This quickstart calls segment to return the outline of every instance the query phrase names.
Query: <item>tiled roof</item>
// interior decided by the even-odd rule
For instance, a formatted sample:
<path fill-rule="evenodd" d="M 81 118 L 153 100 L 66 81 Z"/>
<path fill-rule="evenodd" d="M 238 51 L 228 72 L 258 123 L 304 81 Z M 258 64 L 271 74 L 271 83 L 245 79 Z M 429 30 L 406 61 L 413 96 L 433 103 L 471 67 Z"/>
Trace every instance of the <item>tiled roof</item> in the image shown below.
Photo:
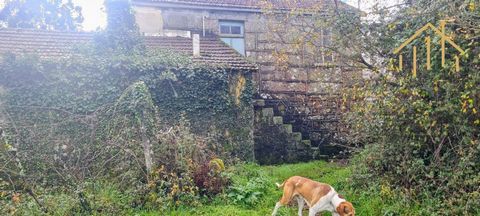
<path fill-rule="evenodd" d="M 51 58 L 61 57 L 71 54 L 71 50 L 74 45 L 85 44 L 93 40 L 94 33 L 80 32 L 66 32 L 24 29 L 15 29 L 5 28 L 0 30 L 0 53 L 5 53 L 9 52 L 16 53 L 35 53 L 42 57 Z M 194 62 L 204 63 L 212 65 L 220 65 L 237 69 L 256 69 L 255 65 L 246 61 L 241 55 L 217 38 L 201 38 L 200 43 L 200 57 L 193 57 L 193 47 L 191 38 L 176 37 L 145 36 L 144 40 L 147 47 L 152 48 L 162 48 L 180 52 L 186 55 L 191 56 Z"/>
<path fill-rule="evenodd" d="M 335 6 L 335 0 L 133 0 L 134 3 L 142 2 L 155 3 L 172 3 L 192 5 L 199 6 L 209 6 L 231 8 L 258 9 L 271 7 L 275 9 L 291 9 L 295 8 L 304 9 L 312 9 L 315 7 L 323 5 L 324 6 Z M 340 8 L 354 8 L 339 0 L 337 1 Z"/>

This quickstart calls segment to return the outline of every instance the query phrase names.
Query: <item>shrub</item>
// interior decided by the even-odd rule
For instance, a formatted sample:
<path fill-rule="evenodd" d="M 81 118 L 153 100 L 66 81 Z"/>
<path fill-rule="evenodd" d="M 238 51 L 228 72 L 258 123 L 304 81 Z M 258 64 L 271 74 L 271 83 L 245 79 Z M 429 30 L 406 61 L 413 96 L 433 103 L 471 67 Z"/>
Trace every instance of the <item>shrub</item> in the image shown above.
<path fill-rule="evenodd" d="M 212 146 L 217 145 L 212 139 L 193 134 L 190 130 L 190 123 L 183 115 L 179 120 L 178 124 L 160 131 L 157 133 L 158 144 L 153 146 L 154 160 L 157 167 L 148 180 L 148 185 L 141 189 L 143 203 L 139 203 L 149 208 L 158 208 L 160 209 L 177 208 L 181 206 L 194 206 L 199 204 L 200 195 L 212 196 L 222 192 L 229 183 L 229 180 L 224 172 L 225 166 L 222 160 L 217 158 L 209 161 L 206 158 L 211 158 L 214 153 Z"/>
<path fill-rule="evenodd" d="M 165 166 L 161 166 L 155 170 L 150 179 L 146 189 L 147 191 L 145 199 L 145 208 L 165 210 L 170 208 L 174 209 L 182 205 L 194 206 L 198 204 L 199 197 L 198 194 L 198 190 L 192 178 L 190 173 L 178 170 L 168 170 Z"/>
<path fill-rule="evenodd" d="M 198 167 L 195 171 L 194 175 L 193 175 L 196 186 L 200 189 L 201 194 L 206 195 L 211 197 L 212 196 L 224 192 L 224 189 L 230 184 L 230 180 L 227 175 L 224 171 L 225 167 L 221 159 L 214 159 Z"/>
<path fill-rule="evenodd" d="M 236 204 L 241 205 L 248 207 L 252 207 L 259 203 L 262 199 L 262 198 L 266 193 L 270 183 L 265 177 L 255 177 L 251 179 L 244 185 L 235 184 L 229 188 L 228 197 L 230 201 Z"/>

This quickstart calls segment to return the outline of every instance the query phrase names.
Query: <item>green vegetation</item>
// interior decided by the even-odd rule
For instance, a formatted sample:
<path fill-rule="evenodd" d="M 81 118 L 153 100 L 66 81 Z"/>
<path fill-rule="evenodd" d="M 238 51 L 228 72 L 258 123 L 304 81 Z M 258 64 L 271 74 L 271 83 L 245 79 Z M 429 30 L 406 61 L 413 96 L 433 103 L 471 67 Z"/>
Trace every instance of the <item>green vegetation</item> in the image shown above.
<path fill-rule="evenodd" d="M 148 208 L 133 208 L 130 203 L 135 203 L 135 195 L 132 191 L 124 190 L 113 184 L 102 182 L 85 184 L 85 196 L 94 211 L 99 215 L 123 214 L 134 215 L 211 215 L 234 216 L 262 216 L 270 214 L 275 204 L 281 197 L 282 191 L 275 186 L 276 182 L 280 183 L 289 177 L 296 175 L 305 176 L 321 182 L 329 183 L 340 193 L 353 203 L 358 215 L 422 215 L 418 205 L 409 205 L 394 195 L 381 189 L 378 185 L 372 184 L 372 190 L 367 191 L 353 187 L 351 179 L 352 167 L 321 161 L 315 161 L 307 163 L 273 166 L 261 166 L 254 164 L 245 164 L 227 168 L 228 174 L 233 182 L 232 186 L 213 198 L 201 197 L 188 205 L 180 205 L 174 208 L 163 208 L 159 205 Z M 64 193 L 56 193 L 54 194 L 43 194 L 39 197 L 44 200 L 47 207 L 52 210 L 52 214 L 57 215 L 70 214 L 77 204 L 70 194 Z M 30 197 L 22 197 L 15 212 L 21 215 L 28 215 L 41 214 L 39 209 Z M 297 210 L 296 201 L 292 206 L 280 208 L 279 215 L 296 215 Z M 231 199 L 233 195 L 240 196 L 250 192 L 257 192 L 256 201 L 247 201 L 248 196 Z M 426 204 L 431 200 L 425 200 Z"/>
<path fill-rule="evenodd" d="M 135 206 L 156 206 L 160 202 L 167 207 L 180 205 L 176 202 L 194 203 L 199 193 L 193 177 L 203 165 L 216 157 L 247 161 L 252 159 L 253 144 L 250 138 L 252 127 L 251 91 L 247 90 L 251 84 L 249 72 L 192 64 L 181 66 L 189 63 L 188 58 L 168 51 L 147 51 L 143 53 L 110 55 L 109 51 L 96 54 L 97 50 L 86 47 L 80 54 L 61 60 L 40 59 L 34 56 L 24 56 L 6 55 L 1 59 L 0 84 L 4 90 L 0 96 L 2 126 L 0 133 L 0 212 L 9 212 L 10 201 L 18 196 L 30 196 L 37 199 L 44 212 L 52 212 L 40 195 L 70 191 L 69 198 L 75 200 L 76 206 L 71 212 L 91 214 L 108 210 L 94 209 L 96 203 L 90 203 L 87 198 L 88 183 L 111 182 L 136 192 L 138 203 L 127 202 Z M 170 193 L 171 197 L 165 202 L 156 198 Z M 205 169 L 199 176 L 209 175 L 210 169 Z M 182 191 L 176 193 L 175 185 L 179 186 Z M 243 83 L 238 92 L 231 89 L 239 88 L 239 83 Z M 191 189 L 192 193 L 182 193 Z M 166 168 L 160 172 L 162 165 Z"/>
<path fill-rule="evenodd" d="M 406 205 L 424 204 L 419 212 L 426 214 L 453 215 L 476 215 L 480 208 L 480 108 L 480 27 L 480 8 L 475 0 L 417 0 L 406 1 L 388 8 L 373 7 L 369 15 L 376 18 L 362 22 L 336 8 L 325 13 L 312 14 L 313 23 L 305 29 L 285 28 L 306 19 L 300 7 L 290 11 L 280 25 L 272 25 L 269 30 L 275 33 L 270 39 L 285 39 L 293 45 L 275 51 L 280 54 L 297 49 L 304 51 L 304 45 L 324 49 L 315 45 L 323 28 L 333 26 L 334 42 L 328 49 L 343 57 L 340 64 L 352 64 L 369 72 L 369 78 L 356 80 L 343 88 L 343 123 L 348 129 L 339 135 L 340 145 L 349 146 L 348 150 L 356 158 L 351 162 L 355 168 L 352 177 L 354 186 L 362 190 L 372 190 L 380 184 L 381 192 L 396 198 Z M 424 31 L 398 54 L 392 52 L 429 22 L 436 27 L 440 26 L 441 20 L 447 20 L 444 33 L 466 52 L 460 52 L 447 42 L 445 51 L 446 61 L 442 63 L 441 35 L 431 30 Z M 276 60 L 287 64 L 288 55 L 279 55 Z M 268 10 L 271 20 L 278 20 L 278 15 Z M 431 50 L 430 56 L 431 68 L 427 66 L 427 54 Z M 342 78 L 342 83 L 348 83 L 348 78 Z M 399 55 L 403 56 L 403 62 L 399 62 Z M 456 57 L 460 68 L 456 68 Z M 416 66 L 416 74 L 411 73 Z M 332 95 L 339 94 L 335 89 Z M 426 46 L 427 36 L 430 44 Z M 413 53 L 415 45 L 416 59 Z"/>
<path fill-rule="evenodd" d="M 478 8 L 468 7 L 469 1 L 462 2 L 445 0 L 439 1 L 422 0 L 405 9 L 398 12 L 396 19 L 386 23 L 379 31 L 384 32 L 382 38 L 391 43 L 383 43 L 386 51 L 393 50 L 428 22 L 438 26 L 441 20 L 446 16 L 455 21 L 446 25 L 446 31 L 454 37 L 456 43 L 466 51 L 463 55 L 453 48 L 447 48 L 446 64 L 442 68 L 440 38 L 437 34 L 427 31 L 402 51 L 405 61 L 403 71 L 398 67 L 398 56 L 388 54 L 391 59 L 385 72 L 377 73 L 374 78 L 355 86 L 348 99 L 354 101 L 348 120 L 357 145 L 364 145 L 355 163 L 354 181 L 358 187 L 369 188 L 374 180 L 381 185 L 385 193 L 397 194 L 412 203 L 429 203 L 422 206 L 422 212 L 427 213 L 454 215 L 467 215 L 478 214 L 480 195 L 480 114 L 478 110 L 480 106 L 480 54 L 478 37 L 472 37 L 471 32 L 478 35 L 480 23 Z M 431 70 L 427 69 L 427 52 L 423 39 L 428 36 L 432 38 Z M 417 76 L 412 75 L 412 46 L 418 46 Z M 455 54 L 459 57 L 461 68 L 457 71 L 455 64 Z"/>
<path fill-rule="evenodd" d="M 200 196 L 212 197 L 224 190 L 230 183 L 222 168 L 224 161 L 229 165 L 236 161 L 252 161 L 253 143 L 251 136 L 253 121 L 251 71 L 234 69 L 216 65 L 196 64 L 187 56 L 166 50 L 147 50 L 140 39 L 128 1 L 122 0 L 107 1 L 110 22 L 106 31 L 99 33 L 90 44 L 80 45 L 62 59 L 41 58 L 35 55 L 4 54 L 0 57 L 0 214 L 34 215 L 39 214 L 116 214 L 138 208 L 165 210 L 185 205 L 197 206 Z M 118 23 L 116 17 L 126 21 Z"/>
<path fill-rule="evenodd" d="M 368 46 L 372 59 L 389 59 L 380 63 L 367 65 L 373 76 L 355 85 L 344 95 L 345 121 L 348 127 L 346 142 L 353 155 L 349 166 L 320 161 L 278 166 L 260 166 L 248 163 L 253 157 L 251 100 L 254 95 L 250 72 L 195 64 L 188 57 L 165 50 L 148 50 L 141 44 L 127 0 L 112 0 L 108 10 L 111 17 L 108 30 L 97 37 L 96 42 L 61 60 L 47 60 L 32 56 L 4 55 L 0 63 L 0 212 L 15 215 L 268 215 L 282 192 L 274 185 L 295 174 L 330 184 L 354 204 L 358 215 L 478 215 L 480 207 L 480 106 L 480 50 L 478 9 L 468 1 L 439 0 L 419 0 L 393 14 L 391 20 L 360 27 L 351 22 L 357 34 L 373 37 Z M 442 68 L 439 56 L 432 57 L 432 69 L 428 71 L 424 61 L 418 61 L 418 77 L 413 77 L 408 69 L 400 70 L 391 51 L 414 32 L 428 22 L 436 24 L 447 16 L 454 21 L 447 29 L 466 53 L 458 56 L 462 67 L 458 72 L 451 60 Z M 281 215 L 295 215 L 297 210 L 293 208 L 282 208 Z M 114 26 L 115 16 L 125 18 L 124 26 Z M 438 43 L 440 37 L 431 34 L 432 41 Z M 425 56 L 425 50 L 419 48 L 418 55 Z M 431 52 L 439 54 L 439 47 L 435 46 Z M 412 59 L 410 52 L 403 55 L 405 59 Z M 409 62 L 404 62 L 404 68 L 412 68 Z M 368 34 L 357 32 L 368 28 Z M 415 44 L 421 48 L 422 40 Z M 340 34 L 348 29 L 338 29 Z"/>
<path fill-rule="evenodd" d="M 280 183 L 292 176 L 298 175 L 310 178 L 314 180 L 330 184 L 341 194 L 353 203 L 356 209 L 357 215 L 422 215 L 418 204 L 410 204 L 395 195 L 382 191 L 381 187 L 373 182 L 369 190 L 360 189 L 353 186 L 352 178 L 352 166 L 335 163 L 330 163 L 323 161 L 313 161 L 313 162 L 272 166 L 261 166 L 254 164 L 249 164 L 228 168 L 232 176 L 233 184 L 225 194 L 217 196 L 215 199 L 206 202 L 198 207 L 180 207 L 179 209 L 161 213 L 168 215 L 212 215 L 241 216 L 259 216 L 270 215 L 276 202 L 281 198 L 282 191 L 276 187 L 275 183 Z M 255 204 L 251 205 L 247 202 L 238 202 L 227 193 L 238 192 L 237 188 L 243 188 L 242 192 L 254 191 L 259 192 L 258 196 L 258 200 Z M 298 210 L 295 201 L 291 207 L 282 207 L 279 212 L 280 216 L 296 215 Z M 141 215 L 154 215 L 159 212 L 147 212 L 141 212 Z"/>

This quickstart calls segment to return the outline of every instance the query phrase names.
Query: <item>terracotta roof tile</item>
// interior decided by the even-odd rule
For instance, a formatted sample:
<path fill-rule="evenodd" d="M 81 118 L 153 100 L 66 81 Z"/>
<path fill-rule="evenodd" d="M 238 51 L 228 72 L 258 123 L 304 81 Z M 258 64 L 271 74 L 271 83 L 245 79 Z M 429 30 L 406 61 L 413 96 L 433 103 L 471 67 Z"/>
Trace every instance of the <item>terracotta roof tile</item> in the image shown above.
<path fill-rule="evenodd" d="M 65 56 L 71 54 L 71 49 L 76 45 L 85 44 L 92 41 L 95 33 L 81 32 L 67 32 L 21 29 L 15 29 L 5 28 L 0 30 L 0 53 L 8 53 L 6 52 L 19 53 L 37 54 L 42 57 L 53 58 Z M 237 69 L 256 69 L 255 65 L 246 61 L 241 55 L 217 38 L 201 38 L 200 43 L 200 57 L 193 57 L 192 39 L 181 37 L 169 37 L 145 36 L 144 40 L 147 47 L 152 48 L 169 49 L 180 52 L 186 55 L 191 56 L 194 62 L 205 63 L 215 65 L 220 65 Z"/>

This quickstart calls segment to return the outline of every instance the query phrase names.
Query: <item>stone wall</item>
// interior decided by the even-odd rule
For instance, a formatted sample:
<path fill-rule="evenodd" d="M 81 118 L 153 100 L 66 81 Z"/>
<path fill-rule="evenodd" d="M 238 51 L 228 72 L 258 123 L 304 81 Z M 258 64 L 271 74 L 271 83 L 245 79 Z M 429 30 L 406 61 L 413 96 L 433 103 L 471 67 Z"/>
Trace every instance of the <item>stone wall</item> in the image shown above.
<path fill-rule="evenodd" d="M 323 62 L 320 51 L 316 47 L 308 46 L 292 49 L 293 45 L 287 43 L 294 39 L 300 30 L 295 31 L 294 23 L 283 26 L 285 31 L 282 36 L 288 38 L 287 42 L 276 34 L 272 33 L 267 27 L 285 24 L 279 22 L 272 24 L 273 20 L 260 13 L 250 12 L 224 11 L 214 10 L 211 11 L 205 10 L 162 8 L 156 8 L 141 6 L 134 7 L 139 26 L 141 31 L 149 34 L 158 29 L 158 34 L 163 30 L 186 30 L 203 34 L 203 29 L 205 29 L 206 36 L 219 35 L 219 21 L 224 20 L 243 21 L 245 28 L 245 41 L 246 57 L 250 60 L 258 64 L 260 71 L 255 80 L 259 89 L 263 92 L 274 94 L 280 94 L 286 92 L 290 92 L 310 94 L 321 94 L 325 93 L 325 87 L 334 85 L 321 86 L 321 83 L 336 83 L 341 82 L 343 77 L 338 75 L 345 70 L 334 70 L 324 67 L 326 65 L 336 65 L 343 60 L 334 57 L 335 61 Z M 286 65 L 279 65 L 278 60 L 278 52 L 285 49 Z M 328 59 L 332 59 L 330 55 Z"/>
<path fill-rule="evenodd" d="M 257 12 L 247 12 L 211 10 L 167 8 L 154 8 L 160 16 L 155 16 L 155 21 L 136 18 L 142 31 L 149 32 L 152 21 L 163 26 L 163 30 L 187 30 L 207 36 L 219 35 L 219 20 L 243 21 L 245 29 L 245 47 L 247 59 L 256 63 L 259 67 L 258 73 L 254 75 L 254 84 L 258 92 L 275 111 L 279 115 L 284 115 L 286 123 L 292 123 L 296 132 L 301 132 L 304 139 L 312 139 L 312 145 L 319 147 L 330 144 L 337 134 L 337 125 L 340 114 L 341 89 L 350 85 L 351 81 L 358 78 L 356 71 L 343 65 L 344 60 L 333 54 L 326 54 L 316 46 L 299 45 L 290 43 L 295 40 L 302 30 L 295 27 L 304 22 L 308 22 L 312 20 L 300 20 L 287 25 Z M 147 9 L 136 6 L 137 17 L 146 17 L 145 12 L 151 13 L 152 8 Z M 291 107 L 285 112 L 281 113 L 281 107 L 276 107 L 283 103 L 288 103 Z M 281 30 L 273 34 L 271 30 L 272 26 L 276 26 Z"/>

